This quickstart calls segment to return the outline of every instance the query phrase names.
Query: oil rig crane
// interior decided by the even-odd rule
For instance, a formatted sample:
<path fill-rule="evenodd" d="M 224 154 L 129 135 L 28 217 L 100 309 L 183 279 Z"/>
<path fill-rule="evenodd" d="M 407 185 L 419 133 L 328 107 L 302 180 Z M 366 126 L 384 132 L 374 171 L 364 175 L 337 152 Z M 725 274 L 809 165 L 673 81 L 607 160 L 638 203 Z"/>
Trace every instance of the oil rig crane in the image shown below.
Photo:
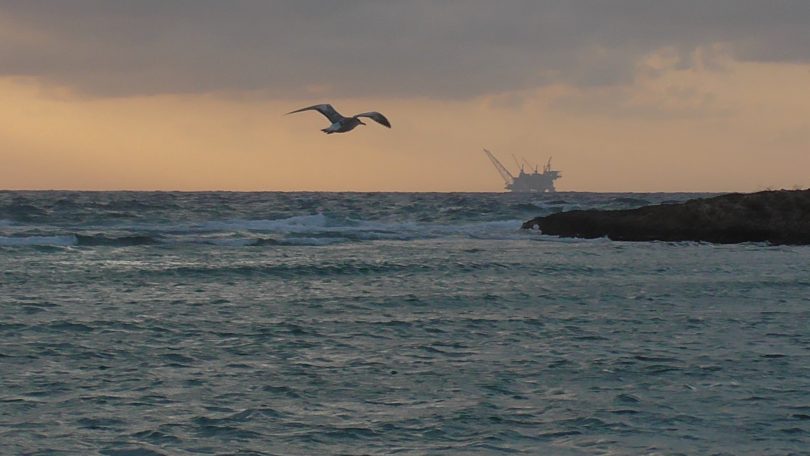
<path fill-rule="evenodd" d="M 537 165 L 532 173 L 526 173 L 522 164 L 513 156 L 520 169 L 517 177 L 513 176 L 489 150 L 483 149 L 485 153 L 497 170 L 505 182 L 505 189 L 514 192 L 556 192 L 553 181 L 561 177 L 561 172 L 551 169 L 551 161 L 550 157 L 542 172 L 538 172 Z M 531 164 L 523 157 L 523 162 L 531 168 Z"/>
<path fill-rule="evenodd" d="M 505 182 L 505 188 L 510 190 L 515 178 L 511 174 L 500 162 L 491 152 L 484 148 L 483 150 L 502 177 Z"/>

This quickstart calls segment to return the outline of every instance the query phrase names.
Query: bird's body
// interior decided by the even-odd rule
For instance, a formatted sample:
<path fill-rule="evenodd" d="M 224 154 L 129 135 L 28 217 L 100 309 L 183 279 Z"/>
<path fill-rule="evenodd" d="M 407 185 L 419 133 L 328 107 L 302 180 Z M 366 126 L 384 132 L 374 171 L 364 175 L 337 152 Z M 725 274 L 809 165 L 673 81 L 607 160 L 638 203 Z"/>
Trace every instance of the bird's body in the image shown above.
<path fill-rule="evenodd" d="M 333 123 L 328 128 L 320 130 L 328 134 L 335 133 L 342 133 L 350 131 L 360 124 L 366 125 L 356 117 L 348 117 Z"/>
<path fill-rule="evenodd" d="M 332 123 L 330 126 L 321 130 L 327 134 L 349 132 L 359 125 L 366 125 L 358 118 L 363 117 L 369 118 L 391 129 L 391 124 L 385 116 L 378 112 L 368 112 L 362 113 L 349 117 L 342 116 L 329 104 L 320 104 L 292 111 L 286 114 L 291 114 L 309 110 L 315 110 L 319 112 L 329 119 Z"/>

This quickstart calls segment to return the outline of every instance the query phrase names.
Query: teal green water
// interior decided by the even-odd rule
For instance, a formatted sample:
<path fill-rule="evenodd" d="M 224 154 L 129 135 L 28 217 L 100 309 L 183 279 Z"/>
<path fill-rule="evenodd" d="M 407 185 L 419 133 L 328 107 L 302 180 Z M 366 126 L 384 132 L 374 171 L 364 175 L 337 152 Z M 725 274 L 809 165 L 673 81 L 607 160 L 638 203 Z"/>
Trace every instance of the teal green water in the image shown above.
<path fill-rule="evenodd" d="M 690 243 L 621 243 L 604 240 L 563 240 L 517 229 L 523 220 L 554 211 L 591 207 L 622 208 L 695 197 L 682 194 L 559 194 L 128 193 L 0 192 L 0 440 L 3 454 L 93 454 L 114 455 L 259 454 L 282 455 L 337 454 L 803 454 L 810 444 L 810 248 L 749 244 L 720 246 Z"/>

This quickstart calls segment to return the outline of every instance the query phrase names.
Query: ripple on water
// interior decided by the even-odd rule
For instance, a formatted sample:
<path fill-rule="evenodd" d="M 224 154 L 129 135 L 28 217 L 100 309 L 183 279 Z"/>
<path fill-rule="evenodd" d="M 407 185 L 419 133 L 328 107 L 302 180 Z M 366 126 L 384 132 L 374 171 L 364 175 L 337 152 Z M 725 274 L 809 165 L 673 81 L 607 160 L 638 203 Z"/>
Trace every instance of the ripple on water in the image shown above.
<path fill-rule="evenodd" d="M 503 222 L 565 207 L 623 207 L 675 198 L 671 195 L 568 194 L 548 195 L 273 194 L 30 194 L 19 200 L 0 191 L 0 207 L 11 208 L 12 216 L 0 214 L 0 236 L 89 236 L 70 246 L 0 246 L 0 433 L 7 454 L 515 454 L 803 454 L 810 445 L 810 380 L 806 365 L 810 250 L 798 248 L 564 240 L 510 231 Z M 243 239 L 270 239 L 262 246 L 240 245 Z M 21 204 L 38 208 L 26 216 Z"/>

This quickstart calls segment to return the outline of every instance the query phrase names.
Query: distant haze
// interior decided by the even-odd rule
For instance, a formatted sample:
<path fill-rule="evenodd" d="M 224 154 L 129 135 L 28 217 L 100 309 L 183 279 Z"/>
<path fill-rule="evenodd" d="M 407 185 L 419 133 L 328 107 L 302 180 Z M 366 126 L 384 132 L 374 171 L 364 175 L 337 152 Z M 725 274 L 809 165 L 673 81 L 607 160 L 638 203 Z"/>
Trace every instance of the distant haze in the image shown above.
<path fill-rule="evenodd" d="M 480 149 L 489 148 L 513 169 L 512 154 L 540 164 L 553 155 L 553 166 L 563 172 L 557 189 L 580 191 L 751 191 L 765 188 L 810 187 L 810 2 L 804 1 L 486 1 L 272 1 L 147 0 L 135 2 L 85 1 L 3 1 L 0 9 L 0 189 L 74 189 L 450 191 L 502 191 L 503 182 Z M 321 102 L 330 102 L 345 115 L 379 109 L 393 122 L 391 131 L 372 122 L 347 134 L 323 135 L 328 120 L 314 112 L 283 116 L 286 111 Z"/>

